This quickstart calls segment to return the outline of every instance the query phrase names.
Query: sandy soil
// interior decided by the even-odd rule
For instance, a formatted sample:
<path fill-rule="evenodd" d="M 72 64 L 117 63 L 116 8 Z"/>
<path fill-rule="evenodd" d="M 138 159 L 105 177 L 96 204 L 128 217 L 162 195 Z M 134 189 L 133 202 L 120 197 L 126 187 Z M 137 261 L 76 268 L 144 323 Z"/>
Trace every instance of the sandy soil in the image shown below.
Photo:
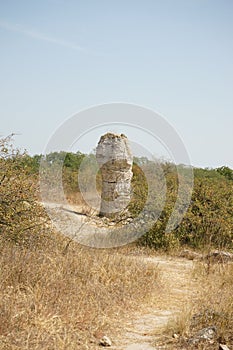
<path fill-rule="evenodd" d="M 169 322 L 177 317 L 187 306 L 190 300 L 195 297 L 195 282 L 192 278 L 193 261 L 180 258 L 171 258 L 164 256 L 148 257 L 140 257 L 145 263 L 150 262 L 154 263 L 159 269 L 161 277 L 161 283 L 162 287 L 153 304 L 150 308 L 145 309 L 141 312 L 136 314 L 130 319 L 126 325 L 124 333 L 119 336 L 119 338 L 114 340 L 115 345 L 111 349 L 126 350 L 145 350 L 166 349 L 166 346 L 161 345 L 163 342 L 163 338 L 162 334 Z"/>

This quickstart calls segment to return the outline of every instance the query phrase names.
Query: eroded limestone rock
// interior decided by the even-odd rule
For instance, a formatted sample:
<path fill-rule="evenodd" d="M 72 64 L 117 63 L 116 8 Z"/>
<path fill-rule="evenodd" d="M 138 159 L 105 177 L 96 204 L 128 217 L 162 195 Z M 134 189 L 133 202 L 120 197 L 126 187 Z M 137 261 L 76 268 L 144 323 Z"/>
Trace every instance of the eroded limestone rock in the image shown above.
<path fill-rule="evenodd" d="M 96 157 L 101 171 L 102 181 L 102 188 L 101 199 L 100 216 L 113 217 L 125 210 L 130 200 L 131 192 L 132 167 L 133 159 L 132 153 L 131 153 L 128 140 L 126 136 L 122 134 L 107 133 L 101 137 L 96 150 Z"/>

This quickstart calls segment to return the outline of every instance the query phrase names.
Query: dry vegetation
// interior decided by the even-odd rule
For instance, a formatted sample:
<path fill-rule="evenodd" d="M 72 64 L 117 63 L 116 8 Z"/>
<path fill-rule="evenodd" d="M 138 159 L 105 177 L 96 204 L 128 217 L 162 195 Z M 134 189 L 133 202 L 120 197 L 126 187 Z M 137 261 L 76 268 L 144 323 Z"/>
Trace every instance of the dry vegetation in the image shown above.
<path fill-rule="evenodd" d="M 54 241 L 44 242 L 44 248 L 32 250 L 7 242 L 1 242 L 1 253 L 0 262 L 1 266 L 0 283 L 0 349 L 59 349 L 91 349 L 91 342 L 98 343 L 98 337 L 113 329 L 130 309 L 137 308 L 140 303 L 145 303 L 156 289 L 157 272 L 155 267 L 146 266 L 141 262 L 113 251 L 99 250 L 83 248 L 74 243 L 70 245 L 68 250 L 63 251 L 67 243 L 66 239 L 53 235 Z"/>
<path fill-rule="evenodd" d="M 57 350 L 66 349 L 71 350 L 95 348 L 99 337 L 106 332 L 115 330 L 115 325 L 119 324 L 129 310 L 137 309 L 139 305 L 149 301 L 152 292 L 156 290 L 157 269 L 153 266 L 146 266 L 141 262 L 126 256 L 117 250 L 101 250 L 84 248 L 51 230 L 51 226 L 41 205 L 38 204 L 37 177 L 31 171 L 30 158 L 14 149 L 11 144 L 11 138 L 0 139 L 0 268 L 0 350 L 26 350 L 30 349 Z"/>
<path fill-rule="evenodd" d="M 38 203 L 38 159 L 20 153 L 11 146 L 11 138 L 0 139 L 0 268 L 0 349 L 9 350 L 60 350 L 95 349 L 101 335 L 108 333 L 114 334 L 128 313 L 151 301 L 151 296 L 157 293 L 158 270 L 155 265 L 145 264 L 142 259 L 133 259 L 127 254 L 127 248 L 122 249 L 102 250 L 85 248 L 52 231 L 43 209 Z M 194 191 L 191 205 L 182 223 L 176 231 L 168 235 L 164 235 L 164 228 L 172 208 L 176 191 L 176 176 L 172 169 L 167 172 L 167 184 L 168 188 L 167 203 L 161 217 L 150 231 L 137 242 L 144 246 L 170 251 L 186 245 L 194 249 L 217 248 L 231 250 L 233 229 L 232 214 L 233 202 L 232 171 L 225 176 L 226 167 L 220 171 L 197 170 Z M 192 278 L 197 279 L 198 293 L 195 301 L 191 300 L 187 308 L 174 323 L 169 325 L 167 332 L 180 334 L 180 338 L 171 345 L 173 349 L 188 349 L 192 347 L 186 340 L 191 337 L 201 328 L 215 326 L 217 330 L 217 341 L 213 344 L 206 343 L 195 345 L 201 349 L 217 349 L 220 341 L 233 347 L 233 303 L 232 299 L 233 281 L 233 264 L 199 263 Z M 70 202 L 80 205 L 87 211 L 78 190 L 76 169 L 84 156 L 70 154 L 64 174 L 67 197 Z M 132 214 L 140 211 L 147 193 L 147 187 L 139 168 L 134 167 L 133 189 L 141 202 L 132 201 Z M 56 162 L 51 154 L 51 163 Z"/>
<path fill-rule="evenodd" d="M 233 286 L 233 263 L 208 262 L 198 262 L 194 271 L 193 279 L 196 279 L 197 283 L 197 289 L 196 298 L 190 302 L 176 320 L 167 325 L 166 333 L 173 334 L 178 334 L 180 337 L 175 344 L 170 345 L 169 349 L 203 349 L 219 350 L 219 344 L 226 344 L 231 350 L 233 345 L 233 300 L 232 296 Z M 192 339 L 195 338 L 199 331 L 208 327 L 215 327 L 216 331 L 213 341 L 208 341 L 204 340 L 192 345 Z"/>

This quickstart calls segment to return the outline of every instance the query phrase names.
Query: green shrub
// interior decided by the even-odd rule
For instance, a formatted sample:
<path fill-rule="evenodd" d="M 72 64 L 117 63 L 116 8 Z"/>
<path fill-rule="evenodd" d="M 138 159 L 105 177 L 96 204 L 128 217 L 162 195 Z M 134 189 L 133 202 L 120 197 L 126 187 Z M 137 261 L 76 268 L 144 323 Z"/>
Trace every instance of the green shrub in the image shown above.
<path fill-rule="evenodd" d="M 133 166 L 132 171 L 133 169 L 133 175 L 131 184 L 132 190 L 132 197 L 130 202 L 128 208 L 130 212 L 133 217 L 137 216 L 143 209 L 147 198 L 148 192 L 148 185 L 144 174 L 140 167 L 136 164 L 134 162 Z"/>
<path fill-rule="evenodd" d="M 160 195 L 162 200 L 162 192 L 166 185 L 166 201 L 162 212 L 157 221 L 152 221 L 150 230 L 138 240 L 138 244 L 155 248 L 161 248 L 166 250 L 183 245 L 187 245 L 196 248 L 202 248 L 207 245 L 218 248 L 233 248 L 233 185 L 232 178 L 233 170 L 225 166 L 215 169 L 204 169 L 198 168 L 194 169 L 195 180 L 191 203 L 180 225 L 172 233 L 165 233 L 167 224 L 173 210 L 176 201 L 179 182 L 175 165 L 171 163 L 165 163 L 157 165 L 146 158 L 136 158 L 133 167 L 132 190 L 132 198 L 128 207 L 132 217 L 137 217 L 145 207 L 156 217 L 159 211 Z M 39 167 L 41 156 L 30 156 L 13 149 L 10 137 L 0 140 L 0 194 L 1 198 L 0 219 L 0 227 L 2 235 L 16 241 L 26 237 L 31 239 L 42 230 L 45 216 L 41 207 L 37 202 L 39 195 L 37 186 Z M 97 173 L 95 184 L 91 175 L 97 171 L 95 157 L 92 153 L 88 157 L 80 152 L 74 153 L 67 153 L 62 151 L 48 154 L 45 158 L 48 165 L 46 176 L 46 183 L 51 192 L 58 180 L 58 169 L 62 168 L 62 177 L 64 193 L 71 202 L 79 195 L 78 173 L 83 174 L 83 181 L 84 191 L 92 191 L 96 184 L 97 191 L 101 192 L 101 175 Z M 150 190 L 157 197 L 157 201 L 148 201 L 149 182 L 150 181 Z M 50 193 L 50 198 L 55 201 L 58 193 Z M 178 170 L 181 174 L 187 170 L 181 165 Z M 161 181 L 161 176 L 166 179 L 165 183 Z M 84 159 L 83 166 L 79 167 Z M 33 231 L 33 235 L 28 234 Z"/>
<path fill-rule="evenodd" d="M 232 214 L 233 206 L 233 186 L 226 179 L 206 178 L 196 178 L 194 188 L 191 204 L 181 224 L 177 229 L 177 234 L 181 243 L 190 245 L 199 248 L 206 246 L 206 245 L 218 248 L 232 248 L 233 244 L 233 218 Z"/>
<path fill-rule="evenodd" d="M 8 137 L 0 139 L 0 227 L 1 239 L 10 241 L 19 244 L 29 245 L 33 246 L 39 242 L 41 237 L 50 230 L 46 226 L 46 216 L 42 206 L 38 204 L 38 187 L 34 177 L 28 175 L 28 169 L 24 167 L 25 163 L 24 161 L 26 156 L 13 148 L 11 137 Z"/>
<path fill-rule="evenodd" d="M 172 233 L 165 233 L 166 226 L 173 209 L 175 203 L 178 184 L 178 180 L 173 166 L 169 168 L 166 164 L 166 169 L 165 173 L 167 184 L 167 193 L 166 202 L 162 213 L 160 217 L 147 234 L 140 238 L 137 243 L 155 248 L 162 248 L 166 250 L 179 246 L 186 245 L 196 248 L 203 248 L 207 246 L 215 248 L 222 248 L 233 249 L 233 186 L 231 181 L 226 177 L 211 169 L 195 169 L 194 172 L 195 177 L 193 193 L 190 205 L 180 225 Z"/>

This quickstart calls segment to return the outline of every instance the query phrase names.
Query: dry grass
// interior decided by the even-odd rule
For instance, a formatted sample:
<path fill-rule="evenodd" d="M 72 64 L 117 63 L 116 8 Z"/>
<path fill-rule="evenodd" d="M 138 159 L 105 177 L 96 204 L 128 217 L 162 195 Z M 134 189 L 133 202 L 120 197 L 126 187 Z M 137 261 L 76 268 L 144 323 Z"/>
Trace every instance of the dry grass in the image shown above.
<path fill-rule="evenodd" d="M 29 349 L 57 350 L 66 349 L 71 350 L 96 348 L 97 338 L 106 332 L 112 332 L 117 322 L 123 319 L 126 312 L 149 300 L 156 287 L 157 272 L 155 267 L 150 266 L 124 255 L 118 250 L 100 250 L 84 248 L 73 242 L 64 254 L 64 248 L 67 243 L 66 239 L 54 234 L 54 241 L 45 241 L 43 249 L 29 250 L 21 246 L 17 246 L 4 242 L 0 242 L 0 348 L 5 350 L 16 349 L 24 350 Z"/>
<path fill-rule="evenodd" d="M 174 322 L 168 325 L 167 332 L 179 334 L 181 337 L 177 344 L 170 347 L 172 349 L 180 348 L 185 349 L 204 349 L 219 350 L 219 343 L 227 344 L 230 349 L 233 347 L 233 299 L 232 295 L 233 291 L 233 263 L 208 263 L 198 262 L 195 269 L 193 278 L 197 279 L 197 291 L 195 300 L 190 301 L 190 304 L 186 308 Z M 198 331 L 204 328 L 215 326 L 217 330 L 215 341 L 211 344 L 205 341 L 195 345 L 191 345 L 183 339 L 189 339 L 197 334 Z"/>
<path fill-rule="evenodd" d="M 100 204 L 98 200 L 95 197 L 92 192 L 85 192 L 85 200 L 80 192 L 76 192 L 78 193 L 70 193 L 66 195 L 67 202 L 72 205 L 77 209 L 80 213 L 88 215 L 88 216 L 97 215 L 99 210 L 98 210 L 94 208 L 99 208 Z M 91 205 L 88 204 L 93 204 Z"/>
<path fill-rule="evenodd" d="M 198 299 L 198 306 L 195 314 L 192 319 L 191 327 L 194 332 L 198 328 L 202 327 L 213 326 L 213 325 L 217 327 L 217 336 L 220 342 L 225 342 L 231 346 L 233 345 L 233 299 L 232 295 L 233 291 L 233 263 L 228 263 L 224 264 L 220 263 L 202 264 L 199 263 L 196 271 L 196 275 L 200 280 L 200 295 Z"/>

